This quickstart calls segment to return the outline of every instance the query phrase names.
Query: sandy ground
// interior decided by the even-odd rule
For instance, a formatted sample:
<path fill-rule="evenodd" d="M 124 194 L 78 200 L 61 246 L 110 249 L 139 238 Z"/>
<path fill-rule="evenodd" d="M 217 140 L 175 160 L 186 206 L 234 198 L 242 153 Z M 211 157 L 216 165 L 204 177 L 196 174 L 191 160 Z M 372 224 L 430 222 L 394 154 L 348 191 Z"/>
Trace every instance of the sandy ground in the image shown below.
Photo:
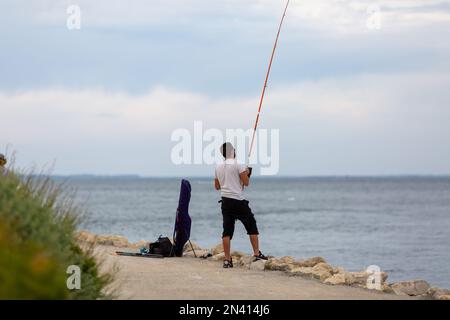
<path fill-rule="evenodd" d="M 373 299 L 377 300 L 404 299 L 409 297 L 404 297 L 345 286 L 328 286 L 317 281 L 297 277 L 287 276 L 281 272 L 267 271 L 253 271 L 242 268 L 223 269 L 221 262 L 203 260 L 186 257 L 161 259 L 128 257 L 113 255 L 117 248 L 101 246 L 97 248 L 104 260 L 104 267 L 109 269 L 113 267 L 119 268 L 114 285 L 117 289 L 119 299 L 143 299 L 147 300 L 164 299 L 173 299 L 194 300 L 198 299 L 217 300 L 302 300 L 319 299 L 323 300 L 334 299 Z"/>

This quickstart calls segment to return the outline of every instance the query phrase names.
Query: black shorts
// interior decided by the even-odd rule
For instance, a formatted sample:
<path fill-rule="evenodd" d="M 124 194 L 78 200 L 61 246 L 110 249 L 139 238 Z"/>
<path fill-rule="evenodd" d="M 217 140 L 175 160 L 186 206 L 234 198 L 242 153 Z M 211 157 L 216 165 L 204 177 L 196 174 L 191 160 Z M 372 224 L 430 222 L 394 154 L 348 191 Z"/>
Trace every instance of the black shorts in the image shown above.
<path fill-rule="evenodd" d="M 256 221 L 252 212 L 249 206 L 249 202 L 246 200 L 239 200 L 228 198 L 223 197 L 221 206 L 223 218 L 223 237 L 228 237 L 232 238 L 234 233 L 235 225 L 235 220 L 240 220 L 243 224 L 246 230 L 248 235 L 257 235 L 259 234 Z"/>

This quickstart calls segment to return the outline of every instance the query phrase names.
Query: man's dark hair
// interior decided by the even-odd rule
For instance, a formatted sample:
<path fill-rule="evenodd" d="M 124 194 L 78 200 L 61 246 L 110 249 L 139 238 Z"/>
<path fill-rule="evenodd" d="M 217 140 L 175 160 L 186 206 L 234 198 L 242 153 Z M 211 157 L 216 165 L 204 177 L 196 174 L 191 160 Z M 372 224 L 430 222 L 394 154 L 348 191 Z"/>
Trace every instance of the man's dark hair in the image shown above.
<path fill-rule="evenodd" d="M 223 144 L 220 149 L 221 153 L 225 159 L 230 158 L 231 158 L 235 156 L 235 150 L 233 146 L 230 142 L 227 142 Z"/>

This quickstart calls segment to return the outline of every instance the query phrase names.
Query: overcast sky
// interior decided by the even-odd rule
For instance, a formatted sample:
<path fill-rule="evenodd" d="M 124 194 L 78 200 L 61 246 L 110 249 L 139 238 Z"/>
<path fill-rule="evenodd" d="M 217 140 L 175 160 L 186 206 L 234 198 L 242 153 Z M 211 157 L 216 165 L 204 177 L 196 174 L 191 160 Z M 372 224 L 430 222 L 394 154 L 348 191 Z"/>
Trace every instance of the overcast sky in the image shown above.
<path fill-rule="evenodd" d="M 128 1 L 108 0 L 86 1 L 34 0 L 30 1 L 2 0 L 0 4 L 0 153 L 16 151 L 18 166 L 55 164 L 54 172 L 58 174 L 137 174 L 151 176 L 210 175 L 212 168 L 206 165 L 176 166 L 171 162 L 172 132 L 179 127 L 193 130 L 194 120 L 202 120 L 206 128 L 248 128 L 252 126 L 271 49 L 285 2 L 272 0 L 138 0 Z M 401 174 L 450 174 L 450 1 L 420 0 L 293 0 L 287 15 L 273 68 L 261 121 L 261 128 L 280 129 L 280 175 L 378 175 Z M 81 30 L 67 30 L 67 6 L 77 4 L 81 9 Z M 379 7 L 380 29 L 369 28 L 375 5 Z"/>

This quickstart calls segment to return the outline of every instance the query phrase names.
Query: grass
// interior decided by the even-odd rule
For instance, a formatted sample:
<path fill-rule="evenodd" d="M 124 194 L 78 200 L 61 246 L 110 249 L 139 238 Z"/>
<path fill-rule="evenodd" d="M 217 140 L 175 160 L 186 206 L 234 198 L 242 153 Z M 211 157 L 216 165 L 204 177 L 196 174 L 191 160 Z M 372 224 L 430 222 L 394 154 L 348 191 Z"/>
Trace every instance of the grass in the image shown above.
<path fill-rule="evenodd" d="M 0 176 L 0 299 L 106 299 L 111 297 L 104 290 L 112 282 L 112 275 L 99 273 L 100 264 L 94 257 L 91 250 L 82 250 L 75 240 L 76 229 L 80 219 L 80 210 L 74 205 L 72 196 L 64 190 L 64 185 L 58 185 L 47 176 L 20 175 L 10 170 L 6 176 Z M 66 282 L 68 277 L 67 268 L 72 265 L 78 265 L 81 270 L 81 288 L 77 290 L 68 290 Z"/>

